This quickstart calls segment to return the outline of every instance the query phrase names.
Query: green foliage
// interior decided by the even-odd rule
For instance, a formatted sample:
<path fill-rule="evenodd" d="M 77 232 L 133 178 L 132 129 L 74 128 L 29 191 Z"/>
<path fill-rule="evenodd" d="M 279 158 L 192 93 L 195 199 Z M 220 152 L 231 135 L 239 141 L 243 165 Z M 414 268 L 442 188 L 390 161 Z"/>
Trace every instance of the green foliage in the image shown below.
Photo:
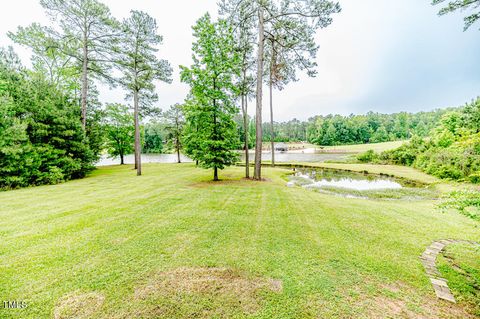
<path fill-rule="evenodd" d="M 367 152 L 363 153 L 357 155 L 357 159 L 361 162 L 372 162 L 377 159 L 377 154 L 372 150 L 368 150 Z"/>
<path fill-rule="evenodd" d="M 234 116 L 239 112 L 234 103 L 238 91 L 234 82 L 240 71 L 240 59 L 234 49 L 235 45 L 231 27 L 223 19 L 213 23 L 207 14 L 198 20 L 193 29 L 196 40 L 193 44 L 193 58 L 194 64 L 189 68 L 181 66 L 181 79 L 191 86 L 191 100 L 187 102 L 184 108 L 185 112 L 186 124 L 184 140 L 185 150 L 192 159 L 197 160 L 203 168 L 214 168 L 214 180 L 218 179 L 217 171 L 235 163 L 238 156 L 235 150 L 239 145 L 239 141 Z"/>
<path fill-rule="evenodd" d="M 119 156 L 121 160 L 121 164 L 124 164 L 124 156 L 133 152 L 134 138 L 133 116 L 127 106 L 119 104 L 109 104 L 106 108 L 106 118 L 104 127 L 107 138 L 107 151 L 111 157 L 115 157 Z"/>
<path fill-rule="evenodd" d="M 166 150 L 164 148 L 165 138 L 166 132 L 163 124 L 156 122 L 150 122 L 144 125 L 144 144 L 142 150 L 145 153 L 162 153 Z"/>
<path fill-rule="evenodd" d="M 448 2 L 447 6 L 443 7 L 439 12 L 439 15 L 442 15 L 457 11 L 458 10 L 464 11 L 467 10 L 473 11 L 468 15 L 464 19 L 465 24 L 464 29 L 465 31 L 473 25 L 476 21 L 480 19 L 480 11 L 476 12 L 472 12 L 476 9 L 480 8 L 480 0 L 454 0 Z M 436 5 L 447 2 L 445 0 L 433 0 L 431 4 Z"/>
<path fill-rule="evenodd" d="M 442 178 L 456 180 L 466 180 L 475 183 L 479 183 L 480 161 L 480 135 L 477 120 L 480 116 L 480 97 L 464 108 L 443 115 L 437 126 L 432 130 L 431 139 L 413 138 L 409 142 L 396 149 L 384 152 L 378 156 L 378 161 L 411 166 L 422 170 L 429 174 Z"/>
<path fill-rule="evenodd" d="M 471 174 L 468 177 L 468 179 L 471 183 L 478 184 L 480 183 L 480 172 L 475 173 Z"/>
<path fill-rule="evenodd" d="M 45 74 L 52 83 L 56 84 L 59 88 L 63 88 L 69 90 L 79 88 L 78 70 L 78 64 L 73 63 L 72 58 L 63 51 L 56 39 L 54 31 L 50 28 L 41 25 L 36 22 L 27 27 L 18 27 L 17 33 L 9 32 L 8 36 L 15 42 L 31 49 L 33 53 L 32 60 L 33 67 L 36 72 Z"/>
<path fill-rule="evenodd" d="M 90 147 L 79 120 L 78 107 L 72 98 L 59 90 L 57 86 L 38 74 L 25 71 L 19 64 L 14 52 L 1 49 L 0 54 L 0 116 L 1 120 L 0 125 L 0 188 L 14 188 L 32 185 L 51 184 L 74 178 L 82 177 L 93 168 L 92 164 L 96 158 Z"/>
<path fill-rule="evenodd" d="M 342 116 L 338 115 L 316 116 L 311 118 L 306 121 L 301 121 L 294 119 L 287 122 L 274 122 L 275 141 L 280 142 L 290 142 L 307 141 L 314 144 L 326 146 L 357 144 L 376 143 L 406 139 L 416 136 L 425 137 L 429 136 L 430 132 L 440 121 L 443 115 L 453 109 L 443 109 L 429 112 L 407 113 L 382 114 L 370 112 L 365 115 L 358 115 Z M 271 137 L 271 129 L 269 123 L 263 123 L 264 141 L 269 141 Z"/>
<path fill-rule="evenodd" d="M 443 201 L 439 206 L 440 208 L 445 209 L 456 209 L 461 213 L 471 218 L 475 219 L 480 220 L 480 195 L 478 190 L 458 190 L 452 192 L 446 196 Z"/>
<path fill-rule="evenodd" d="M 448 285 L 455 297 L 458 303 L 469 313 L 473 315 L 473 318 L 478 318 L 480 315 L 480 246 L 466 243 L 450 244 L 445 248 L 437 259 L 437 266 L 443 277 L 448 281 Z"/>
<path fill-rule="evenodd" d="M 158 46 L 163 43 L 163 37 L 157 34 L 157 25 L 155 19 L 146 13 L 141 11 L 131 10 L 131 16 L 123 21 L 121 26 L 123 31 L 114 49 L 115 53 L 115 64 L 122 73 L 122 77 L 118 80 L 122 86 L 131 93 L 128 97 L 131 99 L 136 91 L 139 96 L 139 104 L 144 108 L 151 106 L 151 103 L 156 101 L 155 86 L 153 81 L 157 80 L 170 83 L 172 71 L 171 67 L 167 61 L 157 57 Z"/>
<path fill-rule="evenodd" d="M 185 123 L 185 119 L 182 105 L 176 104 L 169 108 L 166 112 L 164 112 L 162 117 L 164 122 L 164 128 L 166 132 L 166 137 L 168 142 L 172 144 L 174 149 L 178 156 L 177 160 L 180 162 L 180 151 L 182 148 L 182 144 L 183 134 Z"/>

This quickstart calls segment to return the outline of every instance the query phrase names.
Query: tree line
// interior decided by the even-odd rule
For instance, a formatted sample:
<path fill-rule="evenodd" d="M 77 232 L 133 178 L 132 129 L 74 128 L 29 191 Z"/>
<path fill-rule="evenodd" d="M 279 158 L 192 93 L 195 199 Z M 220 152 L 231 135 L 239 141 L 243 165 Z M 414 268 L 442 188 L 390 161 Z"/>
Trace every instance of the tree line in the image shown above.
<path fill-rule="evenodd" d="M 275 142 L 308 142 L 313 144 L 326 146 L 339 145 L 356 144 L 375 143 L 408 139 L 414 136 L 426 137 L 438 123 L 444 114 L 456 108 L 447 108 L 426 112 L 409 113 L 404 112 L 389 114 L 370 112 L 364 115 L 355 115 L 343 116 L 339 115 L 315 116 L 310 118 L 306 121 L 302 121 L 295 119 L 284 122 L 274 122 L 274 128 L 272 132 L 269 123 L 264 123 L 264 141 L 269 141 L 273 138 Z"/>
<path fill-rule="evenodd" d="M 422 170 L 429 174 L 446 179 L 468 181 L 474 183 L 480 183 L 480 97 L 463 107 L 443 114 L 440 120 L 426 138 L 414 137 L 407 143 L 396 149 L 376 154 L 372 151 L 359 155 L 358 159 L 365 162 L 390 163 L 411 166 Z"/>

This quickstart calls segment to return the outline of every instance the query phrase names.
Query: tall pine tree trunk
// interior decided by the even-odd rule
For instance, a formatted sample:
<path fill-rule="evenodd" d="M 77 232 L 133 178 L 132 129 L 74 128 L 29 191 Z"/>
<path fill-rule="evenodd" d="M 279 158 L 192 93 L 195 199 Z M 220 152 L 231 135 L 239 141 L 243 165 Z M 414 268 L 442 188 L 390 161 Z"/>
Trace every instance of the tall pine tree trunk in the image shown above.
<path fill-rule="evenodd" d="M 82 76 L 81 83 L 82 88 L 81 91 L 81 116 L 82 126 L 84 130 L 86 129 L 87 107 L 88 82 L 88 49 L 86 39 L 84 40 L 83 51 Z"/>
<path fill-rule="evenodd" d="M 181 163 L 180 152 L 180 137 L 179 118 L 178 120 L 179 115 L 177 112 L 175 120 L 176 130 L 175 134 L 176 134 L 175 144 L 176 144 L 177 159 L 178 163 Z"/>
<path fill-rule="evenodd" d="M 244 142 L 245 160 L 246 168 L 245 173 L 245 177 L 247 178 L 251 177 L 249 175 L 250 171 L 249 166 L 249 140 L 248 123 L 247 102 L 248 98 L 244 95 L 242 95 L 242 107 L 243 115 L 244 135 Z"/>
<path fill-rule="evenodd" d="M 262 98 L 263 70 L 264 48 L 264 18 L 263 7 L 261 3 L 258 12 L 259 19 L 258 34 L 258 45 L 257 68 L 257 81 L 256 104 L 256 132 L 255 155 L 255 161 L 254 178 L 257 180 L 261 180 L 261 166 L 262 144 Z"/>
<path fill-rule="evenodd" d="M 271 135 L 271 159 L 272 167 L 276 166 L 275 165 L 275 155 L 274 136 L 274 132 L 273 111 L 273 78 L 272 80 L 273 72 L 273 67 L 271 64 L 270 69 L 269 89 L 270 107 L 270 115 Z M 272 64 L 273 62 L 273 56 L 272 58 Z"/>
<path fill-rule="evenodd" d="M 213 111 L 214 109 L 213 116 L 213 139 L 215 142 L 218 138 L 217 133 L 217 117 L 216 113 L 217 109 L 216 99 L 214 97 L 213 102 Z M 218 171 L 217 164 L 215 164 L 214 169 L 214 181 L 218 181 Z M 213 91 L 216 91 L 216 78 L 214 78 L 213 81 Z"/>
<path fill-rule="evenodd" d="M 135 136 L 135 161 L 137 172 L 137 176 L 141 176 L 141 152 L 140 137 L 139 116 L 139 102 L 138 91 L 134 91 L 134 114 Z"/>

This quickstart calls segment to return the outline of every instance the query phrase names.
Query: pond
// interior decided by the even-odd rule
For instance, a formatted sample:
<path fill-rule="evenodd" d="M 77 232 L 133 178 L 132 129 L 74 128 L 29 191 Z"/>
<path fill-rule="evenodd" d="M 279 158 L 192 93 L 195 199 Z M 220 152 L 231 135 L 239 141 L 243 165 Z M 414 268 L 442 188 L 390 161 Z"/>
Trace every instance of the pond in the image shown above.
<path fill-rule="evenodd" d="M 316 168 L 314 169 L 303 169 L 296 169 L 294 174 L 290 176 L 288 186 L 298 185 L 308 189 L 323 193 L 352 198 L 357 198 L 368 199 L 372 198 L 383 199 L 415 199 L 436 198 L 436 191 L 426 185 L 410 180 L 391 177 L 387 176 L 353 172 L 341 170 Z"/>

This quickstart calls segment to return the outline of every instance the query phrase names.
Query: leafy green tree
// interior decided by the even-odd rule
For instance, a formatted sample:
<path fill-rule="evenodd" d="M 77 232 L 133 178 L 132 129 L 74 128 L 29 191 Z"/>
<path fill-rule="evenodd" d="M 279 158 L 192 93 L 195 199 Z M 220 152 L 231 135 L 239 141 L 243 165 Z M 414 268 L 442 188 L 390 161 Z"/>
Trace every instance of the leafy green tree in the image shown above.
<path fill-rule="evenodd" d="M 463 121 L 466 125 L 464 126 L 469 129 L 474 133 L 479 133 L 480 131 L 480 97 L 479 97 L 473 101 L 465 106 L 463 112 Z"/>
<path fill-rule="evenodd" d="M 428 134 L 428 130 L 427 126 L 423 120 L 420 120 L 417 124 L 415 128 L 415 132 L 418 136 L 422 137 L 426 137 Z"/>
<path fill-rule="evenodd" d="M 480 0 L 454 0 L 448 2 L 447 6 L 443 7 L 439 12 L 439 15 L 442 15 L 461 10 L 462 11 L 469 10 L 473 11 L 464 18 L 465 25 L 464 28 L 465 31 L 473 25 L 476 21 L 480 19 L 480 11 L 475 11 L 480 8 Z M 433 0 L 431 5 L 438 5 L 446 2 L 446 0 Z"/>
<path fill-rule="evenodd" d="M 189 68 L 181 66 L 181 79 L 191 86 L 191 99 L 185 106 L 185 115 L 187 123 L 185 136 L 186 150 L 193 159 L 198 161 L 203 168 L 214 168 L 214 180 L 218 181 L 218 170 L 235 163 L 238 156 L 235 149 L 238 145 L 234 117 L 238 110 L 234 103 L 238 90 L 235 85 L 235 76 L 239 76 L 241 65 L 240 57 L 235 50 L 235 41 L 231 28 L 224 19 L 213 23 L 208 13 L 196 22 L 193 28 L 195 40 L 193 44 L 193 57 L 194 64 Z"/>
<path fill-rule="evenodd" d="M 334 145 L 338 144 L 336 136 L 337 132 L 335 127 L 332 122 L 330 122 L 326 130 L 322 140 L 322 145 Z"/>
<path fill-rule="evenodd" d="M 385 142 L 389 140 L 389 137 L 387 132 L 385 128 L 386 127 L 382 125 L 374 132 L 370 139 L 370 142 L 375 143 Z"/>
<path fill-rule="evenodd" d="M 177 162 L 181 164 L 180 150 L 181 152 L 182 144 L 183 133 L 185 122 L 185 118 L 183 114 L 183 107 L 179 104 L 175 104 L 168 109 L 163 115 L 164 122 L 164 126 L 167 133 L 167 139 L 173 143 L 174 150 L 177 155 Z"/>
<path fill-rule="evenodd" d="M 120 157 L 120 164 L 124 165 L 124 156 L 133 152 L 134 136 L 133 116 L 126 105 L 119 104 L 108 104 L 106 108 L 106 116 L 104 128 L 105 128 L 107 139 L 107 151 L 111 157 Z"/>
<path fill-rule="evenodd" d="M 134 114 L 135 136 L 135 164 L 137 171 L 137 175 L 141 175 L 141 155 L 140 118 L 141 108 L 147 108 L 157 99 L 154 82 L 156 79 L 170 84 L 172 70 L 168 62 L 157 58 L 156 53 L 158 51 L 157 46 L 162 43 L 162 37 L 157 34 L 157 25 L 155 19 L 144 12 L 132 10 L 129 18 L 125 19 L 122 23 L 122 27 L 123 33 L 115 49 L 116 53 L 116 58 L 115 62 L 117 66 L 122 73 L 122 76 L 119 81 L 122 86 L 130 92 L 127 97 L 133 98 Z"/>
<path fill-rule="evenodd" d="M 166 134 L 165 129 L 163 124 L 158 122 L 150 122 L 145 124 L 144 129 L 144 139 L 143 152 L 148 153 L 162 153 L 164 150 L 164 146 L 165 138 Z"/>

